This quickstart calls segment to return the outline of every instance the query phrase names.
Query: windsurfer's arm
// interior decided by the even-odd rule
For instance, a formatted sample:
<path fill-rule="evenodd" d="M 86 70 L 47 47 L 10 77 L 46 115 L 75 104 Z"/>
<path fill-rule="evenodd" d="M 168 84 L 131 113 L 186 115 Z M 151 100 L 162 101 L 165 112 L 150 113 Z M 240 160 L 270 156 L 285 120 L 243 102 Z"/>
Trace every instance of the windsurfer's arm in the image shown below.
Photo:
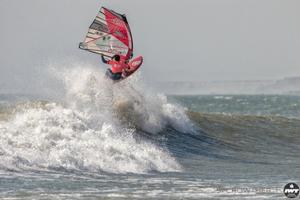
<path fill-rule="evenodd" d="M 103 63 L 108 64 L 109 61 L 106 60 L 103 55 L 101 55 L 102 61 Z"/>

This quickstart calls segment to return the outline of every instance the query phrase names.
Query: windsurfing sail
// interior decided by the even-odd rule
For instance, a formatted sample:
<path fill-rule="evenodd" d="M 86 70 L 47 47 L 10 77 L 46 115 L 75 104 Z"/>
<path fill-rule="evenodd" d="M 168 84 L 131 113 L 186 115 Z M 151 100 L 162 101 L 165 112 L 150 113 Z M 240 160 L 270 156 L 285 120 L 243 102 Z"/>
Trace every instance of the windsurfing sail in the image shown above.
<path fill-rule="evenodd" d="M 120 55 L 123 59 L 128 59 L 132 58 L 133 52 L 133 41 L 132 36 L 128 22 L 125 15 L 120 14 L 114 11 L 108 9 L 104 7 L 102 7 L 90 27 L 84 41 L 79 44 L 79 48 L 85 50 L 111 58 L 116 54 Z"/>

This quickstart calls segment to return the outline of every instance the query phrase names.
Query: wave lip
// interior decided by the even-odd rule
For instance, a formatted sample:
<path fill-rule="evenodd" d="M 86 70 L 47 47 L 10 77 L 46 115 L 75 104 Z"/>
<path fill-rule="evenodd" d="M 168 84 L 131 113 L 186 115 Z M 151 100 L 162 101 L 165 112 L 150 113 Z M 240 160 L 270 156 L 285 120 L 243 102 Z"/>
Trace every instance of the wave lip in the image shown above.
<path fill-rule="evenodd" d="M 83 113 L 65 108 L 60 105 L 53 103 L 49 103 L 43 108 L 36 108 L 28 109 L 23 113 L 18 113 L 13 120 L 1 123 L 0 128 L 1 132 L 0 139 L 1 147 L 0 156 L 2 160 L 0 167 L 2 168 L 18 170 L 25 169 L 63 168 L 69 170 L 103 171 L 117 173 L 124 173 L 128 172 L 141 173 L 153 170 L 160 171 L 175 171 L 181 169 L 174 159 L 169 155 L 167 151 L 149 142 L 143 141 L 137 141 L 134 137 L 134 130 L 116 128 L 114 124 L 103 122 L 100 129 L 91 126 Z"/>

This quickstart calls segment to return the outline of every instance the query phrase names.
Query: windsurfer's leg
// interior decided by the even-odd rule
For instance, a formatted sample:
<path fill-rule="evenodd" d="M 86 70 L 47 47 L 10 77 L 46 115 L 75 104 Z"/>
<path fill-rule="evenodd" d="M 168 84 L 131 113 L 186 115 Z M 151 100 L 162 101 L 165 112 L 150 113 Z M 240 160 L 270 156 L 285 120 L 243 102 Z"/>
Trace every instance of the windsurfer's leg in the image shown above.
<path fill-rule="evenodd" d="M 111 69 L 108 68 L 105 74 L 106 76 L 112 79 L 112 73 Z"/>
<path fill-rule="evenodd" d="M 112 75 L 113 79 L 114 80 L 120 80 L 122 77 L 122 73 L 113 73 L 113 77 Z"/>
<path fill-rule="evenodd" d="M 106 74 L 106 76 L 110 77 L 109 78 L 113 80 L 117 80 L 121 79 L 122 75 L 122 73 L 112 73 L 111 69 L 107 69 Z"/>

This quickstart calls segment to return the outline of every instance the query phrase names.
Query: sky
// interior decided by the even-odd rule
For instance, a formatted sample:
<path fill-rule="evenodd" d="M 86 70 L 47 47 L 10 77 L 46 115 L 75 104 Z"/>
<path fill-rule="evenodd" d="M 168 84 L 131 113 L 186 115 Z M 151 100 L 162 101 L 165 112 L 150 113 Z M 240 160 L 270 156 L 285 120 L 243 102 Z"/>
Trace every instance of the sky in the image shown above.
<path fill-rule="evenodd" d="M 135 0 L 75 0 L 25 0 L 0 0 L 0 88 L 16 86 L 33 83 L 35 79 L 40 79 L 38 71 L 44 69 L 48 62 L 58 62 L 65 59 L 74 58 L 90 63 L 104 70 L 105 66 L 101 64 L 99 56 L 78 49 L 78 43 L 83 40 L 88 28 L 102 5 L 122 13 L 126 14 L 131 27 L 134 39 L 135 55 L 143 55 L 145 62 L 141 69 L 143 78 L 147 81 L 203 81 L 276 79 L 289 76 L 300 76 L 300 0 L 186 0 L 182 1 L 166 0 L 153 0 L 149 1 Z"/>

